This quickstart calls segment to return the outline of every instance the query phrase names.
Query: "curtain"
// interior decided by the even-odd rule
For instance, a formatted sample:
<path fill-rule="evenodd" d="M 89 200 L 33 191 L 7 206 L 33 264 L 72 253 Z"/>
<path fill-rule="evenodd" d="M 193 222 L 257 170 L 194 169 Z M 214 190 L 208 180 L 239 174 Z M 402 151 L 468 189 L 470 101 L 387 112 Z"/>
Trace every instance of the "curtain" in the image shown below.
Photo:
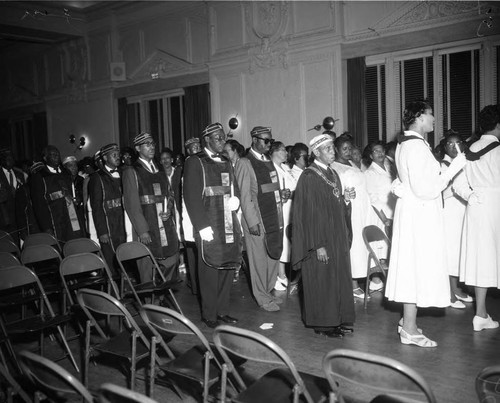
<path fill-rule="evenodd" d="M 118 98 L 118 114 L 119 136 L 119 143 L 120 147 L 129 147 L 133 139 L 129 138 L 129 134 L 127 116 L 127 101 L 126 97 Z"/>
<path fill-rule="evenodd" d="M 348 109 L 348 130 L 354 138 L 355 144 L 361 147 L 365 146 L 367 142 L 366 115 L 366 103 L 365 80 L 365 74 L 366 66 L 364 57 L 360 57 L 347 60 L 347 77 Z"/>
<path fill-rule="evenodd" d="M 200 137 L 201 132 L 207 125 L 211 123 L 210 110 L 210 104 L 209 83 L 199 85 L 184 87 L 185 94 L 184 98 L 185 116 L 185 138 L 188 139 L 194 137 Z"/>

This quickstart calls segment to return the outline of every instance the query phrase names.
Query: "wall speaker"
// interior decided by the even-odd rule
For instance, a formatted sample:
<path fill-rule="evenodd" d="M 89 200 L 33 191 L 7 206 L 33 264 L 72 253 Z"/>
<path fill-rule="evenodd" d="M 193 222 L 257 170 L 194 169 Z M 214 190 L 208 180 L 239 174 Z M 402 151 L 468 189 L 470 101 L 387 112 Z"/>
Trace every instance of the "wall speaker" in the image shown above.
<path fill-rule="evenodd" d="M 110 75 L 111 81 L 126 81 L 126 77 L 125 62 L 113 62 L 111 63 L 110 64 Z"/>

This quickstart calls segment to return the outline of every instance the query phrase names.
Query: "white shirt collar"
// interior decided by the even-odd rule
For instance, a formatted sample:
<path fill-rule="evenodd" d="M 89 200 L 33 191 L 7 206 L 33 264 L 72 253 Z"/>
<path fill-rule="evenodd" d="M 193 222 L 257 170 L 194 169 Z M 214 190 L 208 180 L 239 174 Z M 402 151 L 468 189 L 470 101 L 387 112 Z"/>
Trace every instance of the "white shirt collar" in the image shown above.
<path fill-rule="evenodd" d="M 216 152 L 212 151 L 206 147 L 204 149 L 205 153 L 209 156 L 209 158 L 217 162 L 221 162 L 221 158 L 219 157 L 213 157 L 214 154 L 216 154 Z"/>
<path fill-rule="evenodd" d="M 48 168 L 49 172 L 54 173 L 60 173 L 59 168 L 54 168 L 48 165 L 45 166 Z"/>
<path fill-rule="evenodd" d="M 151 172 L 151 165 L 152 163 L 154 167 L 155 166 L 155 171 L 157 171 L 157 169 L 153 161 L 152 159 L 149 163 L 147 160 L 146 160 L 140 157 L 139 156 L 139 160 L 145 165 L 147 169 Z"/>
<path fill-rule="evenodd" d="M 315 159 L 314 162 L 316 164 L 322 168 L 326 170 L 328 170 L 329 167 L 325 164 L 317 159 Z"/>
<path fill-rule="evenodd" d="M 251 147 L 250 150 L 256 157 L 259 160 L 263 160 L 262 157 L 263 156 L 264 156 L 264 160 L 269 161 L 269 160 L 265 154 L 258 153 L 258 152 L 253 149 L 253 147 Z"/>

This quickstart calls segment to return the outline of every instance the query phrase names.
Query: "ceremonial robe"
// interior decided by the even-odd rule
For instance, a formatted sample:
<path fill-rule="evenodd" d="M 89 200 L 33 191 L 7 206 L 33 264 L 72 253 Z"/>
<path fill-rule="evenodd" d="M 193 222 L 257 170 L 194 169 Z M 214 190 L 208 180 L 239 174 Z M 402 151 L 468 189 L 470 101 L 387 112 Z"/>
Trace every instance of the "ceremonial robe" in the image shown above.
<path fill-rule="evenodd" d="M 295 191 L 293 209 L 292 262 L 295 269 L 302 269 L 303 294 L 304 299 L 302 317 L 306 326 L 319 328 L 336 326 L 346 323 L 353 323 L 355 318 L 350 261 L 350 248 L 348 224 L 350 206 L 346 205 L 341 193 L 342 186 L 338 175 L 332 170 L 324 169 L 314 162 L 310 168 L 305 169 L 300 177 Z M 316 250 L 322 247 L 326 248 L 329 259 L 327 265 L 318 261 Z M 334 195 L 334 190 L 314 169 L 318 169 L 331 182 L 336 183 L 339 191 L 338 196 Z"/>

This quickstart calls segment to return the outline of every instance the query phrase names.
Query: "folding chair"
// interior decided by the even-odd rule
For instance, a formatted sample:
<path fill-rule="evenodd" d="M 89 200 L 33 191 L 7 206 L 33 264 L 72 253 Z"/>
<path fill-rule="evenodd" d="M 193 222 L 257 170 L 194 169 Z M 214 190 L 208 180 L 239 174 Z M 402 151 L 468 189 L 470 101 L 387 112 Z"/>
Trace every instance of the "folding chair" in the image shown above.
<path fill-rule="evenodd" d="M 98 255 L 101 259 L 105 259 L 104 258 L 100 247 L 101 246 L 91 239 L 87 238 L 76 238 L 78 239 L 73 239 L 66 242 L 63 247 L 63 256 L 67 257 L 75 254 L 84 253 L 94 253 Z"/>
<path fill-rule="evenodd" d="M 486 367 L 478 374 L 475 381 L 475 385 L 476 393 L 479 399 L 479 402 L 490 402 L 492 403 L 500 401 L 500 365 L 496 365 L 494 366 Z"/>
<path fill-rule="evenodd" d="M 156 401 L 151 399 L 144 395 L 137 392 L 132 391 L 126 388 L 109 383 L 101 384 L 99 391 L 97 401 L 100 403 L 157 403 Z"/>
<path fill-rule="evenodd" d="M 3 230 L 0 230 L 0 241 L 4 239 L 11 241 L 11 242 L 15 243 L 15 242 L 12 236 L 7 232 Z"/>
<path fill-rule="evenodd" d="M 437 402 L 432 391 L 426 382 L 417 372 L 405 365 L 393 359 L 382 356 L 346 349 L 339 349 L 328 352 L 323 359 L 323 369 L 330 385 L 330 403 L 347 401 L 368 402 L 380 395 L 392 396 L 396 398 L 404 398 L 406 402 L 419 402 L 424 401 L 432 403 Z"/>
<path fill-rule="evenodd" d="M 43 233 L 39 233 L 29 234 L 24 241 L 23 249 L 31 246 L 42 245 L 47 245 L 55 247 L 58 252 L 61 252 L 59 241 L 51 234 L 42 232 Z"/>
<path fill-rule="evenodd" d="M 29 305 L 30 309 L 26 309 L 31 315 L 9 322 L 4 321 L 5 332 L 9 338 L 15 335 L 33 334 L 40 333 L 40 350 L 42 355 L 44 355 L 44 336 L 46 332 L 52 332 L 57 331 L 60 337 L 61 344 L 76 370 L 79 371 L 77 364 L 62 331 L 61 326 L 66 323 L 71 319 L 71 315 L 55 315 L 44 289 L 38 277 L 31 270 L 24 266 L 12 266 L 14 267 L 0 269 L 0 307 L 3 311 L 20 306 Z"/>
<path fill-rule="evenodd" d="M 158 367 L 163 373 L 158 379 L 172 385 L 181 398 L 184 398 L 182 390 L 199 399 L 200 391 L 204 402 L 208 401 L 210 387 L 218 381 L 221 373 L 221 366 L 214 354 L 208 341 L 200 330 L 188 319 L 174 310 L 148 304 L 142 307 L 140 313 L 144 321 L 154 335 L 151 345 L 152 355 L 150 365 L 150 396 L 154 395 L 156 350 L 156 343 L 160 344 L 172 360 Z M 165 335 L 171 339 L 173 335 L 182 335 L 197 338 L 195 345 L 177 357 L 173 355 L 165 340 Z"/>
<path fill-rule="evenodd" d="M 52 401 L 58 401 L 65 400 L 76 397 L 80 397 L 84 403 L 92 403 L 94 400 L 90 392 L 73 375 L 57 364 L 46 358 L 27 351 L 20 351 L 19 358 L 22 370 L 26 377 L 33 386 L 36 392 L 36 401 L 41 401 L 45 396 Z"/>
<path fill-rule="evenodd" d="M 15 241 L 10 240 L 7 238 L 4 238 L 0 239 L 0 252 L 5 252 L 13 254 L 15 257 L 19 258 L 21 254 L 20 251 L 19 247 L 13 242 Z"/>
<path fill-rule="evenodd" d="M 90 357 L 96 352 L 113 356 L 130 362 L 130 389 L 135 390 L 136 370 L 137 363 L 150 355 L 150 343 L 148 338 L 129 312 L 120 301 L 108 294 L 97 290 L 87 289 L 80 289 L 77 293 L 77 299 L 87 318 L 85 330 L 84 363 L 84 385 L 88 387 L 88 373 Z M 109 325 L 104 327 L 98 323 L 100 319 L 105 319 L 108 324 L 107 317 L 115 317 L 124 322 L 124 330 L 118 333 L 113 331 Z M 91 332 L 92 328 L 96 330 L 101 339 L 97 341 L 91 340 Z"/>
<path fill-rule="evenodd" d="M 235 379 L 238 395 L 231 397 L 231 402 L 294 402 L 305 401 L 309 403 L 317 402 L 325 398 L 328 393 L 328 384 L 325 379 L 314 375 L 297 371 L 296 367 L 284 350 L 271 340 L 255 332 L 226 325 L 221 325 L 216 328 L 213 335 L 215 345 L 223 359 L 221 383 L 221 401 L 225 401 L 228 377 Z M 254 361 L 280 367 L 271 370 L 251 384 L 247 385 L 236 369 L 234 363 L 229 357 L 228 353 Z"/>
<path fill-rule="evenodd" d="M 2 387 L 2 390 L 5 390 L 6 403 L 13 403 L 16 395 L 20 397 L 24 402 L 28 403 L 32 403 L 32 399 L 28 395 L 26 391 L 22 388 L 12 375 L 10 371 L 2 364 L 0 364 L 0 388 L 5 381 L 7 383 L 6 388 Z M 3 378 L 4 382 L 1 382 Z"/>
<path fill-rule="evenodd" d="M 21 264 L 17 257 L 11 253 L 7 252 L 0 252 L 0 268 L 8 267 L 12 266 L 19 265 Z"/>
<path fill-rule="evenodd" d="M 371 225 L 363 228 L 362 234 L 364 242 L 368 251 L 367 268 L 367 272 L 365 288 L 364 307 L 366 310 L 369 293 L 370 276 L 376 273 L 382 273 L 385 279 L 387 279 L 387 272 L 388 268 L 386 264 L 381 261 L 378 256 L 373 247 L 372 242 L 384 242 L 387 248 L 387 252 L 389 255 L 391 243 L 386 234 L 378 227 L 374 225 Z"/>
<path fill-rule="evenodd" d="M 164 276 L 156 260 L 147 246 L 139 242 L 128 242 L 119 245 L 116 251 L 116 256 L 122 275 L 122 281 L 120 285 L 121 296 L 124 297 L 124 292 L 123 281 L 127 281 L 131 292 L 138 304 L 142 307 L 142 302 L 139 295 L 147 295 L 151 297 L 152 303 L 156 294 L 168 292 L 176 309 L 182 314 L 182 311 L 171 289 L 173 285 L 178 284 L 180 280 L 170 281 L 166 281 Z M 124 266 L 125 261 L 137 261 L 143 258 L 149 258 L 153 266 L 153 281 L 138 284 L 134 284 L 131 280 Z"/>

